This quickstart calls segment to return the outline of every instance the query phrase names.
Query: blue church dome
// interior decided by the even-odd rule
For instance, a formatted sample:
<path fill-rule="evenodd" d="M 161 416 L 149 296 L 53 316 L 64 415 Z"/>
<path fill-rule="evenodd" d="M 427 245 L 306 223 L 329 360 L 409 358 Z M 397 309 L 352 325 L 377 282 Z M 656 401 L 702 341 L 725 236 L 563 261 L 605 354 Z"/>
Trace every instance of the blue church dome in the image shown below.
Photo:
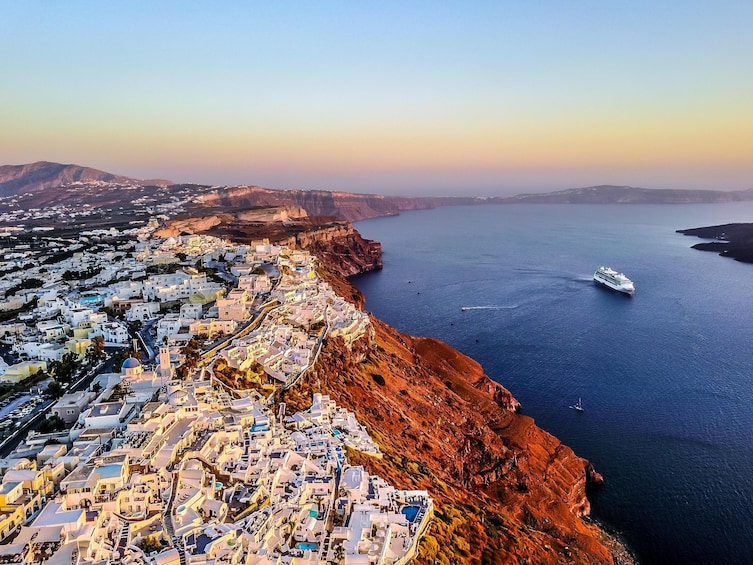
<path fill-rule="evenodd" d="M 137 359 L 133 357 L 130 357 L 124 361 L 121 370 L 136 368 L 140 366 L 141 366 L 141 362 Z"/>

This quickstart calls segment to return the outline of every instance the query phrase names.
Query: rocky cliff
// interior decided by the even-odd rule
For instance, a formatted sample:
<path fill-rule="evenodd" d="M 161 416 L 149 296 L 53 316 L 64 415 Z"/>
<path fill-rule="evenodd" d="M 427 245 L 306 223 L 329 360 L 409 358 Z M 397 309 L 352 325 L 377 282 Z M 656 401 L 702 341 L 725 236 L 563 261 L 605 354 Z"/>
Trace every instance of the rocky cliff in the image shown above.
<path fill-rule="evenodd" d="M 716 240 L 692 245 L 693 249 L 715 252 L 724 257 L 730 257 L 741 262 L 753 263 L 753 224 L 747 223 L 734 223 L 714 226 L 677 230 L 677 232 L 702 238 Z"/>
<path fill-rule="evenodd" d="M 537 427 L 530 417 L 520 414 L 520 405 L 508 390 L 487 377 L 478 363 L 436 339 L 406 336 L 374 318 L 374 334 L 361 340 L 351 351 L 338 339 L 328 339 L 316 366 L 299 386 L 283 395 L 290 410 L 306 408 L 312 392 L 325 392 L 356 413 L 380 444 L 385 455 L 381 460 L 349 452 L 351 459 L 404 488 L 428 489 L 437 502 L 436 518 L 420 548 L 419 563 L 555 563 L 630 563 L 632 558 L 619 544 L 586 519 L 591 509 L 586 494 L 587 487 L 602 480 L 591 465 L 551 435 Z M 347 233 L 325 230 L 297 235 L 296 243 L 320 254 L 323 265 L 339 267 L 338 243 L 345 237 L 361 237 L 348 225 Z M 365 299 L 349 282 L 325 269 L 320 271 L 337 292 L 363 309 Z"/>
<path fill-rule="evenodd" d="M 348 458 L 402 488 L 429 490 L 436 503 L 436 517 L 420 546 L 419 563 L 631 563 L 631 557 L 619 544 L 586 519 L 590 511 L 586 487 L 602 479 L 591 465 L 551 435 L 537 427 L 530 417 L 520 414 L 520 404 L 504 387 L 488 378 L 479 364 L 436 339 L 406 336 L 372 317 L 374 332 L 347 348 L 340 338 L 327 338 L 316 364 L 295 387 L 280 394 L 290 412 L 309 407 L 312 392 L 328 393 L 340 404 L 355 412 L 381 447 L 385 457 L 377 459 L 351 451 Z M 276 236 L 271 240 L 312 251 L 322 262 L 319 272 L 339 294 L 363 309 L 364 297 L 343 276 L 381 267 L 381 244 L 364 240 L 349 222 L 298 217 L 298 221 L 276 222 L 274 218 L 291 217 L 289 212 L 279 210 L 252 214 L 255 221 L 245 225 L 238 219 L 243 213 L 216 215 L 191 224 L 172 225 L 181 229 L 204 226 L 207 232 L 248 241 L 260 235 L 258 228 Z"/>
<path fill-rule="evenodd" d="M 139 180 L 86 167 L 46 162 L 38 162 L 33 164 L 0 166 L 0 197 L 14 197 L 16 210 L 45 207 L 50 205 L 89 206 L 114 210 L 118 216 L 151 214 L 155 205 L 166 205 L 171 209 L 180 201 L 180 210 L 194 216 L 220 214 L 242 209 L 274 207 L 298 208 L 311 217 L 325 217 L 355 221 L 383 216 L 396 215 L 403 211 L 426 209 L 442 206 L 529 203 L 605 204 L 610 203 L 655 203 L 678 204 L 753 200 L 753 189 L 737 191 L 691 190 L 667 190 L 605 185 L 571 189 L 543 194 L 526 194 L 510 197 L 415 197 L 352 193 L 337 191 L 292 189 L 276 190 L 253 186 L 212 186 L 192 184 L 177 185 L 165 180 Z M 111 221 L 113 216 L 106 218 L 105 211 L 100 210 L 100 216 Z"/>
<path fill-rule="evenodd" d="M 339 276 L 349 276 L 382 268 L 382 250 L 381 243 L 363 238 L 358 231 L 353 228 L 351 223 L 339 221 L 322 227 L 302 232 L 284 239 L 280 239 L 278 243 L 294 248 L 304 249 L 316 256 L 326 265 L 328 269 Z"/>
<path fill-rule="evenodd" d="M 354 221 L 383 216 L 397 215 L 402 211 L 433 208 L 439 206 L 455 204 L 469 204 L 477 201 L 472 198 L 413 197 L 387 196 L 375 194 L 361 194 L 333 191 L 292 189 L 288 190 L 273 190 L 255 186 L 216 187 L 198 199 L 198 204 L 209 208 L 218 207 L 223 209 L 244 208 L 260 206 L 298 206 L 306 210 L 309 216 L 317 216 L 334 217 Z"/>
<path fill-rule="evenodd" d="M 405 489 L 427 489 L 436 502 L 436 517 L 420 546 L 418 563 L 628 563 L 631 559 L 611 539 L 585 519 L 591 509 L 585 491 L 594 475 L 591 465 L 554 437 L 537 427 L 531 418 L 518 413 L 520 406 L 509 392 L 486 376 L 479 364 L 436 339 L 409 337 L 374 319 L 375 335 L 362 339 L 351 351 L 338 339 L 328 339 L 316 366 L 299 385 L 282 395 L 290 410 L 306 408 L 312 392 L 329 393 L 336 401 L 354 411 L 380 445 L 385 457 L 378 459 L 349 451 L 349 459 Z M 358 292 L 352 289 L 344 293 L 358 300 Z"/>
<path fill-rule="evenodd" d="M 175 236 L 184 233 L 201 233 L 227 238 L 244 243 L 268 241 L 297 249 L 305 249 L 318 257 L 327 267 L 329 271 L 343 277 L 382 268 L 382 252 L 381 243 L 364 239 L 353 227 L 350 222 L 330 217 L 310 217 L 303 208 L 296 206 L 277 206 L 275 207 L 218 213 L 206 216 L 183 218 L 172 221 L 156 234 L 161 237 Z"/>

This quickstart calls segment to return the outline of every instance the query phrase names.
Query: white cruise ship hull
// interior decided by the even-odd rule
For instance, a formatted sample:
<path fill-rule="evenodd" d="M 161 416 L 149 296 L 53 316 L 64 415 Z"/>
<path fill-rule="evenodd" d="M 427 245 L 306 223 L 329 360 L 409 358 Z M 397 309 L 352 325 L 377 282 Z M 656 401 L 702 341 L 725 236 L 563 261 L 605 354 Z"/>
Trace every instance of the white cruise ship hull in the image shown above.
<path fill-rule="evenodd" d="M 599 284 L 608 288 L 627 295 L 633 295 L 635 289 L 633 283 L 627 277 L 608 268 L 602 267 L 594 273 L 594 281 Z"/>

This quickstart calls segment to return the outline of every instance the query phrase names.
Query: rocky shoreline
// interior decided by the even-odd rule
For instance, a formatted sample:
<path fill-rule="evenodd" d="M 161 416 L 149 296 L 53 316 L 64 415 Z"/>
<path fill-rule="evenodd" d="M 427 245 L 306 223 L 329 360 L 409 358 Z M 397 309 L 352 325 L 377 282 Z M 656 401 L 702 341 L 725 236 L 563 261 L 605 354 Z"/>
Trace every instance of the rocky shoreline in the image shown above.
<path fill-rule="evenodd" d="M 349 458 L 401 488 L 428 490 L 437 505 L 436 517 L 420 545 L 416 563 L 462 563 L 559 562 L 630 565 L 636 562 L 619 539 L 588 519 L 591 507 L 586 493 L 602 479 L 592 465 L 534 423 L 533 419 L 520 413 L 520 405 L 508 390 L 489 378 L 478 363 L 438 340 L 404 335 L 373 317 L 374 332 L 348 349 L 336 339 L 326 341 L 316 365 L 296 387 L 283 393 L 289 411 L 307 406 L 314 391 L 329 395 L 339 404 L 354 412 L 380 446 L 385 457 L 376 459 L 349 452 Z M 348 221 L 310 218 L 278 210 L 266 223 L 258 215 L 249 222 L 236 212 L 217 221 L 184 223 L 177 228 L 184 231 L 199 226 L 211 234 L 249 242 L 261 236 L 312 252 L 321 260 L 320 273 L 339 294 L 363 309 L 365 298 L 346 278 L 351 275 L 381 268 L 381 244 L 363 239 Z"/>
<path fill-rule="evenodd" d="M 638 561 L 637 557 L 630 548 L 628 544 L 622 539 L 621 535 L 615 532 L 597 520 L 593 520 L 594 524 L 599 527 L 603 535 L 603 543 L 611 552 L 614 561 L 614 565 L 637 565 Z"/>
<path fill-rule="evenodd" d="M 687 229 L 678 229 L 676 233 L 707 239 L 712 239 L 716 241 L 698 243 L 692 246 L 693 249 L 716 252 L 723 257 L 729 257 L 741 262 L 753 263 L 753 223 L 733 223 L 727 224 Z"/>
<path fill-rule="evenodd" d="M 533 422 L 530 417 L 520 414 L 520 405 L 510 392 L 489 378 L 478 363 L 438 340 L 404 335 L 375 319 L 375 338 L 354 358 L 343 359 L 336 347 L 324 352 L 322 363 L 303 386 L 321 390 L 351 407 L 381 441 L 386 457 L 379 462 L 363 458 L 362 465 L 409 488 L 427 488 L 442 509 L 420 548 L 418 563 L 474 562 L 481 563 L 535 562 L 612 563 L 616 565 L 634 565 L 638 561 L 619 537 L 588 517 L 591 509 L 586 493 L 604 480 L 594 467 Z M 321 255 L 326 272 L 339 274 L 326 276 L 337 292 L 363 308 L 365 298 L 341 274 L 348 271 L 337 260 L 343 253 Z M 349 248 L 356 255 L 359 249 L 374 249 L 367 244 Z M 311 252 L 327 251 L 320 247 Z M 406 478 L 406 470 L 414 471 Z"/>

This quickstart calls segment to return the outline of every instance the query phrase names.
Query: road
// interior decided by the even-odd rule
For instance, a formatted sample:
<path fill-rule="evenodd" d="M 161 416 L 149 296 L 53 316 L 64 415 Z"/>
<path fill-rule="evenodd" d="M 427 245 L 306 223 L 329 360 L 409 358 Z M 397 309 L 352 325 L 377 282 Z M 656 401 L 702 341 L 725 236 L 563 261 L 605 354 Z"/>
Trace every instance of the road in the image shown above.
<path fill-rule="evenodd" d="M 26 437 L 29 431 L 36 430 L 46 417 L 55 401 L 50 399 L 38 405 L 37 409 L 31 417 L 27 420 L 22 422 L 20 427 L 13 432 L 10 436 L 0 443 L 0 457 L 7 457 Z M 85 373 L 76 381 L 69 386 L 66 392 L 76 392 L 88 389 L 92 381 L 100 374 L 112 372 L 114 359 L 111 351 L 106 359 Z"/>
<path fill-rule="evenodd" d="M 152 329 L 157 322 L 157 320 L 149 320 L 144 323 L 144 325 L 135 333 L 141 345 L 141 347 L 146 353 L 146 357 L 142 360 L 146 363 L 154 363 L 158 352 L 159 347 L 155 343 L 154 339 L 152 336 Z"/>
<path fill-rule="evenodd" d="M 22 425 L 0 444 L 0 457 L 7 457 L 18 445 L 26 436 L 30 430 L 35 429 L 42 422 L 50 408 L 54 404 L 54 400 L 47 400 L 40 405 L 40 409 L 28 420 L 22 422 Z"/>

